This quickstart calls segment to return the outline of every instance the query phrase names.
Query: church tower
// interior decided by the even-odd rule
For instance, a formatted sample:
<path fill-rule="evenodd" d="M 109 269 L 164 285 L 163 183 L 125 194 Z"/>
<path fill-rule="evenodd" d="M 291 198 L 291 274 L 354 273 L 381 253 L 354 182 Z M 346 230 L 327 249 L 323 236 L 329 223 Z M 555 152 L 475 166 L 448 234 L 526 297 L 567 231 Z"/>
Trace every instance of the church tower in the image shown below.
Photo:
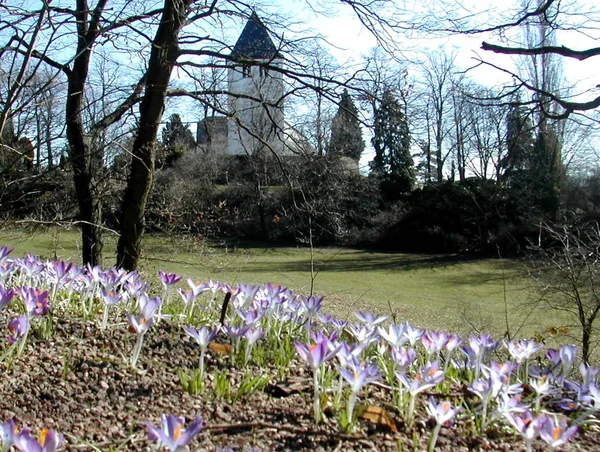
<path fill-rule="evenodd" d="M 229 109 L 233 116 L 228 119 L 228 143 L 226 153 L 232 155 L 251 155 L 257 152 L 273 150 L 280 155 L 283 151 L 284 118 L 283 107 L 284 86 L 282 72 L 267 68 L 267 66 L 282 68 L 283 61 L 266 28 L 256 13 L 253 11 L 231 53 L 232 65 L 228 70 L 228 81 L 229 91 L 234 94 L 229 96 Z"/>

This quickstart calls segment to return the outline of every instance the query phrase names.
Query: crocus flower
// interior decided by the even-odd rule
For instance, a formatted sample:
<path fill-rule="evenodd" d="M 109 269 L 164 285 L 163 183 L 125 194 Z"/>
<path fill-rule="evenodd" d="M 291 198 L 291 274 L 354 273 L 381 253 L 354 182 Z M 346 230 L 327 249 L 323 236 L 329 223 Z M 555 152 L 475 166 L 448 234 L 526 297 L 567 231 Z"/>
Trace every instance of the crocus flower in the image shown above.
<path fill-rule="evenodd" d="M 414 347 L 416 343 L 420 338 L 423 333 L 422 331 L 418 329 L 413 327 L 410 323 L 406 322 L 403 326 L 404 330 L 403 334 L 410 343 L 412 348 L 413 347 Z"/>
<path fill-rule="evenodd" d="M 568 422 L 566 418 L 562 418 L 560 422 L 558 422 L 551 416 L 547 416 L 541 426 L 540 433 L 541 438 L 548 444 L 550 452 L 554 450 L 558 447 L 562 446 L 568 442 L 577 432 L 577 426 L 568 427 Z"/>
<path fill-rule="evenodd" d="M 421 392 L 436 386 L 436 385 L 444 380 L 445 376 L 444 372 L 439 369 L 438 361 L 425 363 L 427 364 L 421 367 L 412 380 L 409 380 L 405 374 L 396 372 L 396 375 L 401 384 L 408 388 L 410 397 L 406 416 L 407 423 L 410 427 L 414 418 L 416 396 Z"/>
<path fill-rule="evenodd" d="M 376 331 L 365 325 L 362 324 L 358 325 L 348 325 L 348 330 L 355 338 L 357 342 L 363 344 L 367 347 L 373 342 L 377 340 L 376 337 Z"/>
<path fill-rule="evenodd" d="M 165 287 L 173 285 L 179 282 L 182 278 L 182 277 L 177 275 L 173 273 L 167 273 L 159 269 L 158 274 L 161 281 L 161 282 Z"/>
<path fill-rule="evenodd" d="M 496 374 L 492 373 L 488 378 L 475 380 L 468 388 L 468 389 L 482 399 L 482 417 L 481 430 L 484 431 L 487 426 L 487 415 L 489 402 L 497 398 L 504 384 Z"/>
<path fill-rule="evenodd" d="M 64 441 L 64 438 L 62 434 L 58 435 L 56 431 L 48 429 L 41 430 L 37 438 L 31 436 L 31 432 L 28 428 L 24 428 L 20 434 L 15 437 L 15 445 L 20 451 L 27 452 L 54 452 L 61 447 Z"/>
<path fill-rule="evenodd" d="M 14 444 L 17 433 L 17 429 L 12 418 L 5 422 L 0 425 L 0 438 L 2 442 L 3 452 L 8 452 Z"/>
<path fill-rule="evenodd" d="M 317 369 L 325 362 L 329 360 L 335 356 L 339 350 L 339 346 L 332 351 L 330 351 L 328 346 L 330 341 L 326 339 L 313 344 L 305 344 L 295 340 L 295 347 L 300 357 L 310 365 L 312 369 Z"/>
<path fill-rule="evenodd" d="M 197 297 L 204 292 L 210 290 L 209 284 L 205 282 L 197 284 L 192 280 L 188 278 L 187 280 L 186 280 L 195 297 Z"/>
<path fill-rule="evenodd" d="M 480 375 L 481 365 L 485 357 L 498 347 L 498 342 L 494 341 L 490 334 L 483 334 L 479 336 L 470 335 L 469 340 L 469 346 L 463 348 L 463 350 L 471 362 L 475 369 L 474 374 L 474 379 L 478 379 Z"/>
<path fill-rule="evenodd" d="M 259 339 L 265 336 L 265 331 L 259 327 L 257 328 L 248 328 L 245 335 L 246 342 L 245 359 L 244 363 L 247 364 L 250 359 L 252 349 Z"/>
<path fill-rule="evenodd" d="M 38 257 L 31 254 L 29 254 L 24 258 L 17 261 L 19 265 L 23 271 L 26 277 L 26 283 L 34 285 L 38 282 L 36 277 L 44 270 L 44 265 L 40 261 Z"/>
<path fill-rule="evenodd" d="M 11 320 L 8 327 L 10 335 L 7 340 L 11 343 L 15 343 L 19 339 L 25 335 L 29 328 L 29 320 L 27 316 L 23 315 L 18 317 Z"/>
<path fill-rule="evenodd" d="M 580 373 L 582 377 L 582 386 L 585 388 L 589 387 L 589 385 L 595 381 L 597 377 L 600 372 L 600 368 L 588 365 L 582 362 L 579 367 Z"/>
<path fill-rule="evenodd" d="M 398 372 L 403 373 L 413 364 L 416 358 L 416 351 L 412 348 L 398 347 L 392 347 L 391 352 L 394 363 L 399 367 L 396 368 Z"/>
<path fill-rule="evenodd" d="M 120 292 L 115 289 L 107 290 L 104 288 L 102 288 L 100 294 L 105 304 L 102 323 L 100 328 L 105 329 L 107 326 L 108 322 L 109 308 L 110 306 L 118 303 L 122 300 L 122 296 Z"/>
<path fill-rule="evenodd" d="M 332 350 L 329 349 L 329 339 L 324 339 L 314 344 L 305 344 L 295 340 L 295 347 L 299 356 L 310 365 L 313 371 L 313 382 L 314 392 L 313 407 L 315 422 L 319 423 L 321 415 L 320 397 L 319 376 L 319 370 L 323 363 L 332 358 L 338 353 L 340 346 L 339 346 Z"/>
<path fill-rule="evenodd" d="M 389 343 L 392 347 L 399 347 L 409 340 L 404 336 L 404 326 L 393 323 L 389 325 L 387 330 L 382 327 L 378 327 L 379 336 Z"/>
<path fill-rule="evenodd" d="M 430 398 L 426 409 L 429 416 L 434 419 L 436 423 L 431 436 L 428 449 L 431 452 L 434 450 L 442 426 L 449 426 L 456 415 L 461 409 L 463 407 L 459 407 L 454 409 L 449 401 L 443 401 L 439 403 L 436 403 L 434 398 Z"/>
<path fill-rule="evenodd" d="M 503 341 L 503 344 L 507 349 L 512 357 L 516 362 L 520 364 L 528 360 L 537 352 L 542 349 L 542 344 L 536 343 L 535 341 L 527 340 L 523 340 L 519 341 Z"/>
<path fill-rule="evenodd" d="M 14 289 L 11 288 L 7 290 L 1 285 L 0 286 L 0 310 L 2 310 L 7 307 L 9 303 L 14 296 L 15 292 Z"/>
<path fill-rule="evenodd" d="M 421 342 L 426 350 L 428 359 L 431 359 L 432 355 L 436 354 L 438 359 L 440 353 L 445 347 L 448 341 L 449 337 L 448 333 L 440 331 L 426 331 L 421 337 Z"/>
<path fill-rule="evenodd" d="M 421 392 L 436 386 L 439 383 L 443 381 L 445 377 L 443 371 L 439 369 L 439 365 L 437 361 L 428 363 L 424 366 L 420 367 L 414 378 L 410 380 L 403 374 L 396 374 L 403 385 L 407 387 L 410 393 L 415 395 Z"/>
<path fill-rule="evenodd" d="M 236 289 L 232 296 L 234 306 L 239 309 L 251 304 L 254 300 L 257 294 L 260 289 L 260 285 L 253 285 L 241 283 L 236 287 Z"/>
<path fill-rule="evenodd" d="M 242 309 L 237 309 L 236 312 L 246 326 L 251 327 L 255 326 L 264 316 L 265 314 L 264 312 L 260 312 L 257 310 L 250 310 L 246 311 Z"/>
<path fill-rule="evenodd" d="M 227 336 L 231 337 L 233 350 L 230 356 L 231 358 L 231 362 L 233 363 L 236 354 L 240 346 L 241 340 L 246 334 L 249 328 L 248 326 L 232 325 L 224 325 L 223 330 Z"/>
<path fill-rule="evenodd" d="M 571 370 L 576 359 L 577 353 L 577 347 L 574 345 L 565 344 L 559 348 L 558 352 L 560 359 L 561 367 L 561 371 L 563 376 L 567 377 Z"/>
<path fill-rule="evenodd" d="M 499 414 L 504 415 L 511 413 L 523 413 L 529 411 L 529 405 L 523 404 L 521 395 L 511 395 L 502 393 L 498 400 L 498 404 L 496 410 Z"/>
<path fill-rule="evenodd" d="M 13 250 L 12 248 L 9 248 L 5 245 L 0 248 L 0 262 L 4 261 Z"/>
<path fill-rule="evenodd" d="M 547 376 L 542 376 L 542 377 L 529 380 L 529 386 L 534 390 L 536 394 L 535 403 L 535 409 L 539 411 L 541 399 L 545 396 L 551 394 L 554 390 Z"/>
<path fill-rule="evenodd" d="M 49 309 L 48 300 L 49 292 L 48 290 L 42 291 L 40 289 L 20 287 L 16 289 L 17 294 L 21 297 L 25 304 L 26 311 L 29 317 L 40 316 L 46 313 Z"/>
<path fill-rule="evenodd" d="M 138 302 L 140 303 L 141 313 L 138 315 L 128 315 L 128 319 L 131 331 L 137 334 L 137 340 L 133 350 L 131 363 L 132 367 L 135 367 L 141 350 L 145 333 L 150 329 L 154 322 L 154 317 L 158 308 L 160 307 L 162 301 L 158 297 L 150 299 L 144 294 L 139 298 Z"/>
<path fill-rule="evenodd" d="M 203 376 L 204 372 L 204 356 L 207 349 L 210 343 L 216 336 L 218 329 L 209 330 L 208 326 L 204 326 L 199 329 L 196 329 L 191 327 L 183 326 L 184 331 L 196 341 L 200 347 L 200 354 L 199 367 L 200 375 Z"/>
<path fill-rule="evenodd" d="M 375 329 L 376 326 L 381 323 L 388 319 L 387 315 L 380 316 L 376 316 L 370 312 L 359 312 L 354 315 L 361 321 L 370 329 Z"/>
<path fill-rule="evenodd" d="M 338 369 L 341 375 L 347 382 L 350 386 L 351 392 L 348 403 L 346 413 L 348 422 L 353 423 L 353 412 L 357 396 L 363 387 L 381 378 L 377 364 L 372 365 L 367 363 L 361 362 L 355 358 L 348 362 L 348 368 L 340 367 Z"/>
<path fill-rule="evenodd" d="M 187 445 L 201 429 L 203 425 L 201 418 L 197 417 L 191 422 L 187 428 L 184 428 L 185 420 L 181 417 L 176 417 L 171 414 L 167 415 L 161 415 L 161 428 L 156 428 L 150 421 L 146 421 L 146 425 L 148 429 L 148 439 L 154 441 L 158 440 L 163 447 L 167 447 L 172 452 L 181 452 L 188 451 Z"/>
<path fill-rule="evenodd" d="M 503 341 L 503 343 L 508 350 L 513 359 L 519 364 L 525 363 L 523 381 L 527 381 L 529 377 L 529 366 L 528 364 L 531 357 L 540 350 L 541 350 L 543 345 L 530 340 L 523 340 L 521 341 Z"/>
<path fill-rule="evenodd" d="M 542 425 L 546 420 L 547 415 L 543 414 L 536 418 L 534 418 L 532 414 L 528 409 L 522 413 L 518 414 L 514 413 L 505 413 L 504 416 L 518 433 L 522 436 L 525 441 L 527 452 L 532 451 L 532 443 L 538 436 L 542 427 Z"/>

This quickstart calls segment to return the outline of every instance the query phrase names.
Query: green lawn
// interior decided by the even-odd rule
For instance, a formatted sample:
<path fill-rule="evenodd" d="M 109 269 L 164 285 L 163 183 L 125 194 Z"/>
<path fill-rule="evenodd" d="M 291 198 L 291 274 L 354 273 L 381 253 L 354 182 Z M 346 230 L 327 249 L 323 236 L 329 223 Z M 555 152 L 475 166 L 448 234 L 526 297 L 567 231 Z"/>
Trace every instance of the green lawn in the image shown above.
<path fill-rule="evenodd" d="M 353 318 L 351 312 L 366 310 L 393 315 L 398 322 L 409 321 L 420 326 L 466 333 L 476 330 L 491 332 L 500 337 L 505 333 L 507 321 L 512 335 L 518 331 L 518 336 L 531 336 L 551 326 L 560 326 L 565 323 L 556 312 L 535 310 L 532 306 L 536 296 L 519 261 L 488 259 L 472 259 L 450 255 L 420 255 L 333 248 L 319 248 L 314 251 L 314 293 L 325 297 L 325 309 L 342 318 Z M 234 248 L 210 246 L 199 240 L 173 238 L 153 235 L 145 237 L 144 254 L 140 269 L 147 280 L 156 282 L 157 269 L 188 276 L 198 281 L 210 279 L 232 283 L 243 282 L 260 284 L 270 282 L 288 287 L 299 293 L 309 294 L 311 285 L 310 250 L 306 248 L 270 247 L 264 244 Z M 55 229 L 30 232 L 19 230 L 0 230 L 0 242 L 15 248 L 15 256 L 31 252 L 44 257 L 80 261 L 80 238 L 78 232 Z M 115 237 L 106 237 L 105 252 L 105 267 L 114 264 Z"/>

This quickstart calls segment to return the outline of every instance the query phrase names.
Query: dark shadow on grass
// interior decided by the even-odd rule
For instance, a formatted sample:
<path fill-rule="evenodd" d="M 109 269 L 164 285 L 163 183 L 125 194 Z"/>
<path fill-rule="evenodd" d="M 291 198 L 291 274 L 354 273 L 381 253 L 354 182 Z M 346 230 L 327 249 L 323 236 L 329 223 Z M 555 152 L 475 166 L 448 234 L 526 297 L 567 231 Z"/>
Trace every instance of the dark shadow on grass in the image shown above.
<path fill-rule="evenodd" d="M 479 261 L 480 259 L 469 256 L 452 254 L 446 255 L 404 254 L 365 250 L 363 251 L 342 249 L 338 255 L 334 253 L 324 256 L 317 250 L 315 254 L 315 270 L 331 272 L 353 272 L 391 270 L 396 271 L 409 271 L 423 269 L 442 270 L 455 265 Z M 256 260 L 244 265 L 244 271 L 253 272 L 271 272 L 275 271 L 304 272 L 310 271 L 310 261 L 302 260 L 279 261 L 275 262 Z"/>

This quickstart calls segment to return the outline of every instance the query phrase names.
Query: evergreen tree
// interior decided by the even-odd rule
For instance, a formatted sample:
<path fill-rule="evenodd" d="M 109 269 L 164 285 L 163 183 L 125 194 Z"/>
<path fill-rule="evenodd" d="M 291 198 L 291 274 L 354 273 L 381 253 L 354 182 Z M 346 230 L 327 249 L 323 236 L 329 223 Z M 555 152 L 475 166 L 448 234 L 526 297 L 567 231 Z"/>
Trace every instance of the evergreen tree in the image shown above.
<path fill-rule="evenodd" d="M 160 166 L 165 166 L 169 167 L 173 166 L 174 162 L 194 148 L 196 144 L 194 136 L 188 126 L 183 123 L 179 114 L 174 113 L 170 116 L 162 131 L 162 141 L 163 147 L 161 155 L 158 156 L 157 163 Z"/>
<path fill-rule="evenodd" d="M 410 137 L 407 119 L 399 102 L 391 91 L 386 90 L 375 113 L 374 122 L 374 134 L 372 141 L 375 152 L 375 156 L 371 164 L 371 169 L 374 175 L 380 179 L 383 197 L 395 199 L 400 194 L 412 191 L 416 178 L 416 171 L 413 158 L 410 151 Z"/>
<path fill-rule="evenodd" d="M 327 151 L 330 156 L 342 157 L 343 156 L 348 157 L 357 162 L 358 162 L 365 147 L 360 124 L 358 117 L 358 111 L 354 103 L 347 90 L 345 89 L 342 95 L 338 110 L 332 121 L 331 136 Z"/>
<path fill-rule="evenodd" d="M 507 132 L 506 141 L 507 151 L 506 155 L 500 164 L 501 168 L 504 173 L 504 180 L 510 183 L 510 179 L 515 177 L 522 171 L 531 169 L 531 158 L 534 140 L 532 123 L 529 115 L 520 104 L 518 99 L 510 107 L 507 117 Z"/>

